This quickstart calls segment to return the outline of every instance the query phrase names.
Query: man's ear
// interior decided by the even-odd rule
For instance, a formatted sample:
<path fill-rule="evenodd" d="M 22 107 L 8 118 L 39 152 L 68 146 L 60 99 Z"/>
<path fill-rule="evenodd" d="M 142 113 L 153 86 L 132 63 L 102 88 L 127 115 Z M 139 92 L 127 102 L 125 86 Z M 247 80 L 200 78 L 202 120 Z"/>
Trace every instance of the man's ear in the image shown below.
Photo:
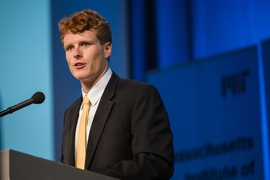
<path fill-rule="evenodd" d="M 105 50 L 105 58 L 107 58 L 111 56 L 112 50 L 112 44 L 109 42 L 107 42 L 107 44 L 106 42 L 104 46 Z"/>

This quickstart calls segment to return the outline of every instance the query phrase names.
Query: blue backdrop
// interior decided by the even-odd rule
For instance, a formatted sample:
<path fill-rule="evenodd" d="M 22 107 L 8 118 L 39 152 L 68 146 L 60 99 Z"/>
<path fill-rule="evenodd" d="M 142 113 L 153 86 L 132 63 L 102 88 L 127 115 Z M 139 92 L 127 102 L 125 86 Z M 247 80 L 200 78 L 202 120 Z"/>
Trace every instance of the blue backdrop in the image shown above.
<path fill-rule="evenodd" d="M 172 0 L 168 1 L 160 0 L 80 0 L 76 1 L 66 0 L 53 1 L 47 0 L 38 2 L 31 0 L 22 1 L 16 0 L 11 0 L 7 2 L 0 2 L 0 21 L 2 29 L 0 37 L 2 57 L 0 61 L 0 110 L 4 109 L 28 98 L 36 91 L 43 91 L 47 98 L 41 106 L 33 105 L 1 119 L 0 124 L 0 149 L 10 148 L 57 161 L 59 161 L 63 112 L 80 94 L 80 84 L 70 75 L 59 38 L 57 23 L 63 17 L 86 8 L 92 9 L 97 11 L 110 21 L 113 33 L 113 52 L 110 64 L 111 68 L 122 77 L 152 82 L 156 81 L 151 72 L 161 77 L 157 80 L 161 83 L 169 83 L 169 88 L 159 88 L 163 95 L 165 103 L 172 97 L 168 95 L 171 89 L 176 88 L 184 91 L 180 82 L 177 86 L 174 82 L 183 79 L 192 81 L 191 87 L 196 88 L 185 93 L 191 93 L 198 89 L 196 98 L 186 102 L 193 110 L 191 102 L 195 103 L 205 99 L 204 103 L 210 103 L 206 100 L 213 94 L 207 94 L 206 88 L 211 82 L 208 78 L 208 74 L 220 74 L 220 65 L 212 66 L 206 71 L 202 70 L 211 59 L 236 52 L 255 47 L 257 53 L 258 81 L 249 80 L 255 76 L 253 68 L 246 78 L 249 86 L 253 86 L 256 91 L 256 103 L 260 99 L 259 109 L 254 110 L 251 106 L 245 105 L 258 113 L 262 116 L 258 119 L 260 126 L 262 145 L 255 135 L 249 135 L 256 144 L 253 149 L 261 147 L 267 160 L 263 162 L 265 167 L 269 161 L 267 154 L 269 147 L 269 93 L 269 45 L 270 31 L 270 0 L 264 0 L 223 0 L 219 1 L 211 0 Z M 224 63 L 223 66 L 238 73 L 238 68 L 250 64 L 244 59 L 237 59 L 237 62 Z M 169 115 L 173 117 L 179 113 L 186 113 L 194 115 L 194 123 L 196 119 L 194 112 L 171 111 L 170 107 L 174 104 L 168 104 Z M 197 145 L 206 143 L 198 137 L 192 140 L 193 145 L 186 149 L 199 147 Z M 163 72 L 173 73 L 179 70 L 179 74 L 170 79 L 163 77 Z M 208 141 L 217 144 L 222 143 L 222 136 L 218 136 L 216 141 Z M 229 72 L 221 75 L 230 79 L 234 72 Z M 211 133 L 215 126 L 206 126 Z M 208 104 L 205 108 L 199 109 L 202 114 L 206 108 L 212 104 Z M 223 140 L 234 141 L 235 136 Z M 201 126 L 196 126 L 196 132 L 200 132 Z M 179 148 L 181 144 L 175 141 L 175 147 Z M 182 123 L 187 125 L 185 120 L 178 120 Z M 265 174 L 264 178 L 269 180 L 269 175 Z M 260 160 L 256 160 L 256 165 L 260 165 Z M 222 126 L 217 120 L 216 126 Z M 242 74 L 246 69 L 239 69 Z M 196 81 L 197 76 L 202 81 Z M 234 106 L 233 102 L 227 106 Z M 176 123 L 172 117 L 172 124 Z M 199 169 L 191 173 L 198 173 Z M 251 165 L 253 161 L 247 161 Z"/>
<path fill-rule="evenodd" d="M 263 133 L 266 124 L 267 124 L 265 112 L 262 112 L 260 106 L 265 106 L 264 102 L 265 96 L 260 95 L 264 83 L 261 72 L 258 48 L 255 46 L 209 58 L 201 61 L 148 74 L 148 81 L 156 86 L 160 91 L 163 98 L 169 114 L 174 135 L 175 155 L 175 170 L 174 179 L 184 179 L 188 180 L 197 179 L 265 179 L 269 178 L 269 156 L 268 135 Z M 162 79 L 174 79 L 174 81 L 162 81 Z"/>

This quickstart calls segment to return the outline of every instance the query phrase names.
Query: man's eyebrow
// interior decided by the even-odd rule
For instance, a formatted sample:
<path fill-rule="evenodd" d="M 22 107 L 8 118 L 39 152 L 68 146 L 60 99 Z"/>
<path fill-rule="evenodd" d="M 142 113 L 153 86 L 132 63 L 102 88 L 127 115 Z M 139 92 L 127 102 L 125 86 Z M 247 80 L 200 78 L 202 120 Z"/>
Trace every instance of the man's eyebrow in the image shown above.
<path fill-rule="evenodd" d="M 70 43 L 65 45 L 64 44 L 64 48 L 66 48 L 72 46 L 72 44 Z"/>

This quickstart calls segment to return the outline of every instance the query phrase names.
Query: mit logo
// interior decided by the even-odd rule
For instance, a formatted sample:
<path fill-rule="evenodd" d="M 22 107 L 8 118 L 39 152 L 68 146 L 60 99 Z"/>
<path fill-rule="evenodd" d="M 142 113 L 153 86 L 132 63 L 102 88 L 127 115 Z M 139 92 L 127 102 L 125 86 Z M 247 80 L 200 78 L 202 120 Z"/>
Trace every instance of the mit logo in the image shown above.
<path fill-rule="evenodd" d="M 227 95 L 229 91 L 232 95 L 236 95 L 247 92 L 246 91 L 246 77 L 250 75 L 250 71 L 248 70 L 246 70 L 242 71 L 242 72 L 231 75 L 224 77 L 223 76 L 221 80 L 222 82 L 222 96 L 224 97 L 228 96 Z"/>

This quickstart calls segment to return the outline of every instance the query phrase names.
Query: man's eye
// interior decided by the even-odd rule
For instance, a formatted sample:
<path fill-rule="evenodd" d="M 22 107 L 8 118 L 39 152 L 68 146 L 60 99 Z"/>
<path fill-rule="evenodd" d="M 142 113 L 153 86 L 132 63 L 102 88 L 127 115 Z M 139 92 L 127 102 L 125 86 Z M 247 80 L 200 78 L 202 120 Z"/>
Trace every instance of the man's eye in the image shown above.
<path fill-rule="evenodd" d="M 72 46 L 68 46 L 66 49 L 66 51 L 68 51 L 72 50 L 73 47 Z"/>
<path fill-rule="evenodd" d="M 87 47 L 91 44 L 88 43 L 82 43 L 82 46 Z"/>

